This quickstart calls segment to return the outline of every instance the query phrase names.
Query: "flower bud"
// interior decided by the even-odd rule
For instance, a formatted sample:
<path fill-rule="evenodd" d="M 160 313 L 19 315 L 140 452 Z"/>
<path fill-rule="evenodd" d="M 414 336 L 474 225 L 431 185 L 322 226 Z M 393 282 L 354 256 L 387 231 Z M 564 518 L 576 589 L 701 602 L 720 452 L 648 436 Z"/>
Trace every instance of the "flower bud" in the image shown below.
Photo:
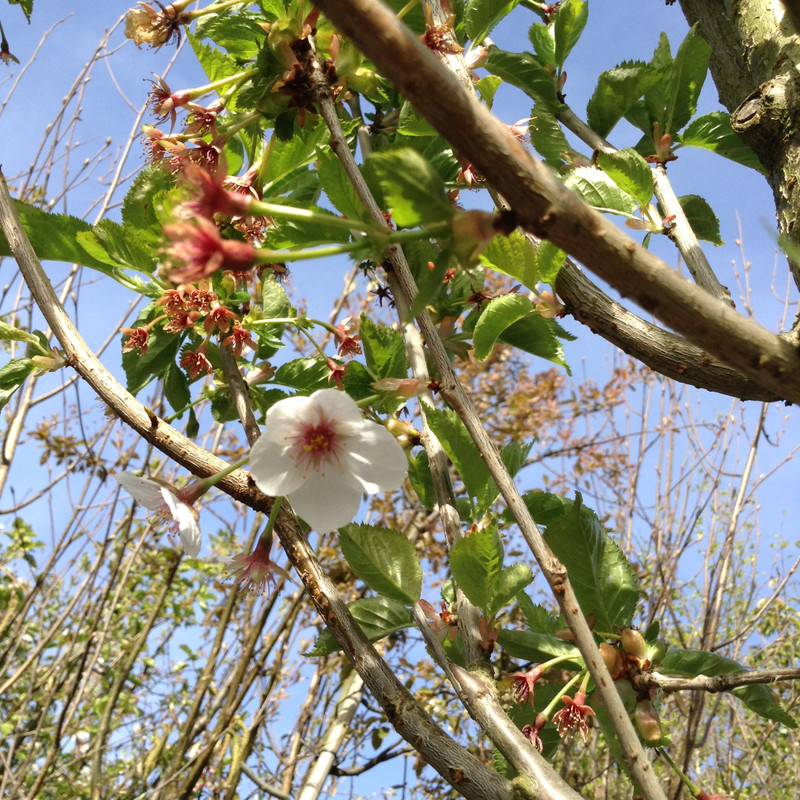
<path fill-rule="evenodd" d="M 622 673 L 624 668 L 622 655 L 619 649 L 605 642 L 599 645 L 600 651 L 607 668 L 613 680 L 616 680 Z"/>
<path fill-rule="evenodd" d="M 659 716 L 651 701 L 649 699 L 637 702 L 635 717 L 636 726 L 639 733 L 646 744 L 657 744 L 662 740 L 663 734 Z"/>
<path fill-rule="evenodd" d="M 642 634 L 638 630 L 628 629 L 624 629 L 621 634 L 620 640 L 623 650 L 630 655 L 632 655 L 641 660 L 647 659 L 649 652 L 649 648 Z"/>

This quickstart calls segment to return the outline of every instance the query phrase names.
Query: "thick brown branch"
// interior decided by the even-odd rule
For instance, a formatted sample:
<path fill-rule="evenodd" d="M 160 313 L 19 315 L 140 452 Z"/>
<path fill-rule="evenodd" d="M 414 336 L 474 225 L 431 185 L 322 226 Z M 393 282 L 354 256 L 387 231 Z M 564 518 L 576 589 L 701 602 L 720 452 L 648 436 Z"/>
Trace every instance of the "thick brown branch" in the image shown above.
<path fill-rule="evenodd" d="M 399 20 L 390 10 L 376 0 L 317 0 L 317 5 L 350 37 L 444 137 L 485 176 L 510 204 L 521 227 L 560 246 L 629 298 L 724 362 L 735 367 L 784 399 L 800 403 L 800 358 L 794 347 L 688 282 L 564 188 L 546 166 L 531 157 L 500 122 L 481 106 Z"/>

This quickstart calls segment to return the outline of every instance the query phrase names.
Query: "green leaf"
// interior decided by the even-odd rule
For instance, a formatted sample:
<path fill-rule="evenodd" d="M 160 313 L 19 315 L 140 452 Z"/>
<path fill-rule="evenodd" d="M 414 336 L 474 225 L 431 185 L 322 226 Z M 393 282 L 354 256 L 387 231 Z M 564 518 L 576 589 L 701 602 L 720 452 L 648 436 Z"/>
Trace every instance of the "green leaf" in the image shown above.
<path fill-rule="evenodd" d="M 680 46 L 672 64 L 669 86 L 670 95 L 663 132 L 674 133 L 684 127 L 696 111 L 698 99 L 708 71 L 711 48 L 700 35 L 695 24 L 690 30 Z"/>
<path fill-rule="evenodd" d="M 566 2 L 562 2 L 556 14 L 554 26 L 555 48 L 555 63 L 558 67 L 562 67 L 567 57 L 580 37 L 588 18 L 588 2 L 584 0 L 567 0 Z"/>
<path fill-rule="evenodd" d="M 540 23 L 535 23 L 530 27 L 528 36 L 533 48 L 534 53 L 540 64 L 555 67 L 556 63 L 556 46 L 553 25 L 544 25 Z"/>
<path fill-rule="evenodd" d="M 487 486 L 490 478 L 488 469 L 462 422 L 453 410 L 426 407 L 425 411 L 428 423 L 460 475 L 468 495 L 472 497 L 480 497 Z"/>
<path fill-rule="evenodd" d="M 574 666 L 579 667 L 583 662 L 578 649 L 572 644 L 551 634 L 526 631 L 499 629 L 497 642 L 511 657 L 539 663 L 558 657 L 565 656 L 574 657 Z"/>
<path fill-rule="evenodd" d="M 411 103 L 405 102 L 401 108 L 400 116 L 398 124 L 398 132 L 404 136 L 417 137 L 431 137 L 439 135 L 436 130 L 424 117 L 419 116 Z"/>
<path fill-rule="evenodd" d="M 476 44 L 480 44 L 483 40 L 500 21 L 510 13 L 520 0 L 467 0 L 464 12 L 464 23 L 467 36 Z"/>
<path fill-rule="evenodd" d="M 499 337 L 502 341 L 524 351 L 561 365 L 569 372 L 569 368 L 566 362 L 559 338 L 568 339 L 574 338 L 553 320 L 544 318 L 538 314 L 532 313 L 505 329 Z"/>
<path fill-rule="evenodd" d="M 678 648 L 669 648 L 663 660 L 659 670 L 667 674 L 694 677 L 701 675 L 713 676 L 742 673 L 747 671 L 743 666 L 732 660 L 716 654 L 705 651 L 691 651 Z M 771 690 L 762 683 L 734 688 L 731 692 L 745 703 L 753 711 L 761 717 L 782 723 L 792 729 L 797 728 L 797 722 L 782 709 Z"/>
<path fill-rule="evenodd" d="M 474 352 L 477 360 L 482 361 L 490 356 L 499 337 L 508 327 L 534 312 L 532 302 L 526 297 L 515 294 L 509 294 L 494 299 L 488 304 L 477 321 L 473 333 Z"/>
<path fill-rule="evenodd" d="M 39 259 L 80 264 L 107 272 L 108 264 L 93 257 L 78 243 L 77 236 L 79 232 L 92 232 L 92 226 L 76 217 L 60 214 L 51 214 L 29 204 L 14 200 L 13 202 L 24 228 Z M 0 231 L 0 256 L 11 256 L 11 250 L 5 237 Z"/>
<path fill-rule="evenodd" d="M 572 150 L 555 116 L 547 110 L 539 106 L 535 106 L 531 112 L 529 123 L 529 129 L 532 145 L 542 157 L 546 163 L 556 168 L 560 168 L 563 163 L 562 154 Z"/>
<path fill-rule="evenodd" d="M 94 227 L 91 234 L 107 254 L 112 264 L 124 266 L 149 275 L 155 272 L 158 262 L 154 252 L 154 239 L 148 232 L 133 228 L 121 226 L 109 219 L 104 219 Z M 90 252 L 87 247 L 87 241 L 88 235 L 78 233 L 78 239 L 81 245 Z"/>
<path fill-rule="evenodd" d="M 645 205 L 650 202 L 653 192 L 653 182 L 652 169 L 642 156 L 632 148 L 611 152 L 597 152 L 597 163 L 606 174 L 625 192 L 635 198 L 639 205 Z"/>
<path fill-rule="evenodd" d="M 0 410 L 6 405 L 11 397 L 17 391 L 27 378 L 35 369 L 33 362 L 28 358 L 12 359 L 0 369 Z"/>
<path fill-rule="evenodd" d="M 587 121 L 590 127 L 602 137 L 606 137 L 617 123 L 642 96 L 646 90 L 658 80 L 658 74 L 643 62 L 624 62 L 616 67 L 600 74 L 596 88 L 587 106 Z"/>
<path fill-rule="evenodd" d="M 401 332 L 384 325 L 376 325 L 368 315 L 362 314 L 359 333 L 367 366 L 379 379 L 388 377 L 405 378 L 408 374 L 408 366 L 406 357 L 404 340 Z"/>
<path fill-rule="evenodd" d="M 191 394 L 189 386 L 189 382 L 184 372 L 176 364 L 172 363 L 166 373 L 164 381 L 164 393 L 167 400 L 174 411 L 182 413 L 191 401 Z"/>
<path fill-rule="evenodd" d="M 327 388 L 329 384 L 330 371 L 324 359 L 317 357 L 310 358 L 300 358 L 289 361 L 278 368 L 274 377 L 274 383 L 300 390 L 304 394 L 309 394 L 318 389 Z"/>
<path fill-rule="evenodd" d="M 487 618 L 492 616 L 489 612 L 489 605 L 502 570 L 503 562 L 503 546 L 501 538 L 496 529 L 493 527 L 472 533 L 456 541 L 451 551 L 450 564 L 452 575 L 459 587 L 473 604 L 482 610 Z"/>
<path fill-rule="evenodd" d="M 365 218 L 368 213 L 347 176 L 341 163 L 332 151 L 327 150 L 320 153 L 316 161 L 316 170 L 319 177 L 321 187 L 334 207 L 345 217 L 356 220 Z"/>
<path fill-rule="evenodd" d="M 567 256 L 566 252 L 557 247 L 551 242 L 547 240 L 542 240 L 539 244 L 537 250 L 537 259 L 539 268 L 540 280 L 552 286 L 555 282 L 559 271 Z"/>
<path fill-rule="evenodd" d="M 729 114 L 722 111 L 716 111 L 696 118 L 687 126 L 680 138 L 681 145 L 701 148 L 709 150 L 736 162 L 759 171 L 763 171 L 763 167 L 755 154 L 736 132 L 732 129 Z"/>
<path fill-rule="evenodd" d="M 150 330 L 147 350 L 144 354 L 136 350 L 122 353 L 122 365 L 126 375 L 128 391 L 135 396 L 154 377 L 162 377 L 174 362 L 179 351 L 183 336 L 167 332 L 157 326 Z M 161 310 L 152 304 L 143 310 L 132 326 L 134 328 L 146 325 Z"/>
<path fill-rule="evenodd" d="M 508 603 L 533 580 L 533 574 L 529 566 L 525 564 L 515 564 L 503 569 L 494 587 L 488 610 L 490 618 L 496 617 L 500 610 Z"/>
<path fill-rule="evenodd" d="M 605 631 L 615 631 L 618 627 L 630 627 L 639 596 L 639 588 L 634 571 L 623 553 L 603 528 L 595 513 L 583 505 L 581 497 L 578 493 L 570 508 L 547 525 L 545 536 L 548 545 L 565 567 L 584 616 L 595 615 L 597 629 Z"/>
<path fill-rule="evenodd" d="M 443 180 L 427 160 L 420 154 L 408 147 L 399 150 L 377 153 L 369 157 L 369 161 L 379 178 L 386 202 L 390 207 L 393 219 L 398 226 L 408 228 L 450 219 L 454 210 L 447 197 Z"/>
<path fill-rule="evenodd" d="M 507 236 L 495 236 L 489 243 L 480 256 L 481 262 L 495 270 L 508 275 L 521 283 L 528 288 L 534 288 L 540 279 L 537 252 L 525 236 L 517 229 Z"/>
<path fill-rule="evenodd" d="M 418 454 L 409 458 L 409 469 L 408 476 L 413 488 L 424 508 L 431 510 L 435 507 L 437 500 L 435 490 L 433 484 L 427 453 L 422 449 Z"/>
<path fill-rule="evenodd" d="M 476 90 L 483 101 L 490 109 L 491 107 L 497 90 L 503 81 L 498 77 L 493 75 L 489 75 L 479 79 L 475 85 Z"/>
<path fill-rule="evenodd" d="M 348 604 L 348 608 L 369 640 L 374 643 L 401 629 L 411 627 L 413 623 L 410 609 L 406 608 L 401 602 L 385 597 L 359 599 Z M 311 656 L 324 656 L 341 650 L 331 631 L 326 628 L 317 639 L 312 650 L 305 654 Z"/>
<path fill-rule="evenodd" d="M 339 530 L 339 543 L 345 558 L 355 574 L 378 594 L 409 605 L 419 599 L 421 590 L 422 570 L 414 545 L 399 531 L 366 525 L 349 524 Z"/>
<path fill-rule="evenodd" d="M 577 167 L 569 172 L 564 181 L 565 186 L 580 196 L 583 200 L 596 209 L 604 212 L 618 214 L 625 216 L 632 216 L 639 205 L 634 198 L 618 186 L 611 177 L 602 170 L 592 167 Z"/>
<path fill-rule="evenodd" d="M 710 242 L 717 246 L 724 244 L 721 238 L 719 221 L 709 204 L 702 197 L 695 195 L 685 195 L 678 198 L 680 204 L 695 234 L 699 239 Z"/>
<path fill-rule="evenodd" d="M 562 105 L 557 96 L 554 77 L 531 53 L 514 53 L 497 50 L 492 50 L 485 65 L 486 69 L 502 78 L 506 82 L 520 89 L 547 109 L 554 113 L 558 111 Z"/>
<path fill-rule="evenodd" d="M 39 345 L 40 341 L 38 336 L 31 332 L 19 329 L 14 326 L 9 324 L 4 321 L 0 320 L 0 340 L 7 340 L 23 341 L 37 345 Z"/>
<path fill-rule="evenodd" d="M 141 231 L 150 231 L 154 242 L 159 242 L 161 235 L 161 225 L 155 206 L 156 198 L 175 186 L 175 179 L 167 170 L 160 167 L 152 166 L 144 169 L 137 175 L 127 192 L 122 207 L 122 217 L 123 225 L 127 228 L 135 228 Z"/>
<path fill-rule="evenodd" d="M 517 600 L 530 630 L 536 632 L 553 634 L 561 628 L 565 627 L 565 624 L 559 615 L 552 614 L 544 607 L 538 604 L 534 604 L 526 593 L 522 592 L 517 595 Z"/>

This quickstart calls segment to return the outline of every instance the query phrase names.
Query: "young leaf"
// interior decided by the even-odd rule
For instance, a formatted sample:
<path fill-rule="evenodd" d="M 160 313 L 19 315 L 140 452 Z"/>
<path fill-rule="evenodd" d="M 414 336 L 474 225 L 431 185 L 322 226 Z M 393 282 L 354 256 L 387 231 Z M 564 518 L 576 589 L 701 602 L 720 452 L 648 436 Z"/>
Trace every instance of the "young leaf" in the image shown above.
<path fill-rule="evenodd" d="M 557 278 L 558 273 L 566 258 L 566 252 L 557 247 L 547 240 L 542 240 L 539 244 L 537 251 L 537 259 L 539 270 L 540 280 L 552 286 Z"/>
<path fill-rule="evenodd" d="M 556 66 L 556 46 L 553 25 L 544 25 L 540 23 L 535 23 L 530 27 L 528 35 L 535 55 L 540 64 L 550 66 Z"/>
<path fill-rule="evenodd" d="M 316 163 L 316 170 L 323 190 L 334 207 L 345 217 L 356 220 L 365 218 L 367 213 L 352 184 L 349 180 L 338 158 L 328 149 L 319 154 Z"/>
<path fill-rule="evenodd" d="M 566 2 L 562 2 L 555 17 L 554 31 L 555 39 L 555 63 L 559 68 L 563 66 L 567 57 L 580 37 L 588 18 L 588 2 L 584 0 L 567 0 Z"/>
<path fill-rule="evenodd" d="M 40 341 L 38 336 L 31 332 L 19 329 L 0 319 L 0 340 L 10 340 L 23 341 L 39 345 Z"/>
<path fill-rule="evenodd" d="M 339 530 L 339 541 L 343 554 L 354 573 L 372 589 L 381 595 L 408 605 L 419 599 L 422 579 L 422 569 L 414 545 L 399 531 L 365 525 L 350 524 Z"/>
<path fill-rule="evenodd" d="M 536 251 L 524 235 L 516 229 L 509 236 L 495 236 L 489 243 L 480 256 L 481 262 L 495 270 L 508 275 L 521 283 L 528 288 L 534 288 L 539 280 L 538 260 Z"/>
<path fill-rule="evenodd" d="M 12 396 L 22 385 L 27 378 L 35 369 L 33 362 L 28 358 L 12 359 L 0 369 L 0 410 L 4 407 Z"/>
<path fill-rule="evenodd" d="M 698 99 L 708 71 L 711 48 L 700 35 L 695 24 L 690 30 L 680 46 L 673 61 L 670 75 L 669 88 L 670 95 L 663 131 L 667 133 L 673 133 L 682 129 L 695 113 Z"/>
<path fill-rule="evenodd" d="M 488 469 L 462 422 L 453 410 L 426 408 L 426 416 L 431 429 L 442 444 L 448 456 L 455 466 L 464 484 L 467 494 L 471 497 L 480 497 L 491 479 Z"/>
<path fill-rule="evenodd" d="M 621 550 L 605 531 L 594 512 L 584 506 L 578 493 L 576 499 L 566 513 L 555 518 L 547 525 L 545 538 L 552 551 L 565 567 L 581 608 L 585 616 L 595 614 L 597 629 L 614 632 L 617 628 L 630 626 L 639 596 L 639 589 L 634 571 Z"/>
<path fill-rule="evenodd" d="M 635 198 L 639 205 L 645 205 L 650 202 L 653 192 L 653 182 L 652 169 L 644 158 L 632 148 L 611 152 L 597 152 L 597 163 L 605 173 L 609 175 L 618 186 L 625 192 Z"/>
<path fill-rule="evenodd" d="M 590 127 L 602 137 L 606 137 L 617 123 L 658 79 L 658 74 L 648 65 L 643 62 L 624 62 L 616 67 L 600 74 L 596 88 L 587 106 L 587 121 Z"/>
<path fill-rule="evenodd" d="M 503 569 L 495 586 L 489 603 L 488 612 L 491 618 L 496 617 L 500 610 L 506 605 L 533 580 L 533 573 L 528 565 L 519 563 Z"/>
<path fill-rule="evenodd" d="M 574 663 L 576 667 L 583 664 L 579 650 L 572 644 L 560 638 L 547 633 L 541 633 L 534 631 L 506 630 L 501 628 L 498 632 L 498 643 L 511 657 L 539 663 L 558 657 L 565 656 L 574 657 Z"/>
<path fill-rule="evenodd" d="M 385 199 L 391 210 L 392 216 L 398 227 L 410 228 L 421 224 L 447 220 L 453 216 L 453 208 L 446 196 L 444 183 L 438 173 L 424 157 L 415 151 L 408 148 L 398 150 L 378 153 L 371 156 L 369 161 L 379 178 Z"/>
<path fill-rule="evenodd" d="M 459 587 L 473 604 L 482 610 L 485 616 L 490 617 L 489 605 L 502 570 L 503 562 L 503 544 L 499 534 L 494 527 L 472 533 L 455 542 L 451 552 L 450 563 L 452 574 Z"/>
<path fill-rule="evenodd" d="M 687 126 L 680 138 L 681 145 L 690 146 L 707 149 L 733 161 L 760 171 L 764 169 L 757 157 L 749 147 L 732 128 L 729 114 L 722 111 L 716 111 L 696 118 Z"/>
<path fill-rule="evenodd" d="M 724 244 L 721 238 L 719 221 L 711 207 L 702 197 L 695 195 L 685 195 L 678 198 L 680 204 L 695 234 L 699 239 L 710 242 L 717 246 Z"/>
<path fill-rule="evenodd" d="M 417 455 L 409 457 L 409 469 L 408 476 L 413 488 L 424 508 L 431 510 L 435 507 L 437 500 L 435 490 L 433 485 L 427 453 L 422 449 Z"/>
<path fill-rule="evenodd" d="M 530 53 L 514 53 L 497 50 L 492 50 L 485 65 L 486 69 L 502 78 L 506 82 L 520 89 L 547 109 L 552 112 L 558 111 L 562 104 L 558 99 L 555 86 L 554 76 Z"/>
<path fill-rule="evenodd" d="M 300 390 L 304 394 L 309 393 L 322 388 L 326 388 L 329 384 L 330 371 L 324 359 L 316 357 L 313 358 L 298 358 L 285 363 L 278 368 L 274 377 L 274 383 Z"/>
<path fill-rule="evenodd" d="M 469 39 L 479 45 L 483 40 L 500 21 L 509 14 L 520 0 L 467 0 L 464 12 L 464 20 L 465 30 Z"/>
<path fill-rule="evenodd" d="M 596 209 L 600 211 L 632 217 L 638 206 L 636 199 L 618 186 L 610 176 L 601 170 L 591 167 L 577 167 L 569 172 L 564 181 L 565 186 L 580 196 L 583 200 Z"/>
<path fill-rule="evenodd" d="M 375 597 L 358 599 L 348 604 L 348 608 L 367 637 L 372 642 L 376 642 L 401 629 L 411 627 L 413 623 L 410 609 L 406 608 L 402 602 L 385 597 Z M 305 655 L 314 656 L 324 656 L 339 651 L 340 647 L 329 629 L 325 629 L 316 640 L 313 648 Z"/>
<path fill-rule="evenodd" d="M 359 332 L 367 367 L 376 374 L 379 379 L 388 377 L 405 378 L 408 373 L 408 368 L 403 337 L 401 332 L 383 325 L 376 325 L 366 314 L 362 314 Z"/>
<path fill-rule="evenodd" d="M 476 323 L 473 334 L 475 358 L 481 362 L 490 356 L 498 338 L 506 328 L 533 312 L 532 302 L 525 297 L 514 293 L 493 299 L 486 307 Z"/>
<path fill-rule="evenodd" d="M 560 168 L 563 163 L 562 153 L 572 150 L 558 122 L 553 114 L 541 107 L 535 106 L 531 112 L 529 123 L 529 129 L 532 145 L 547 163 L 555 168 Z"/>
<path fill-rule="evenodd" d="M 566 362 L 559 338 L 568 339 L 574 338 L 553 320 L 544 318 L 538 314 L 532 313 L 506 328 L 499 337 L 502 341 L 524 351 L 561 365 L 569 372 L 569 368 Z"/>
<path fill-rule="evenodd" d="M 669 648 L 659 669 L 666 674 L 694 677 L 701 675 L 714 676 L 740 673 L 747 671 L 743 666 L 732 660 L 711 652 L 703 651 L 691 651 L 678 648 Z M 740 699 L 753 711 L 762 717 L 779 722 L 793 729 L 798 727 L 796 721 L 783 710 L 770 689 L 762 683 L 734 688 L 730 692 Z"/>

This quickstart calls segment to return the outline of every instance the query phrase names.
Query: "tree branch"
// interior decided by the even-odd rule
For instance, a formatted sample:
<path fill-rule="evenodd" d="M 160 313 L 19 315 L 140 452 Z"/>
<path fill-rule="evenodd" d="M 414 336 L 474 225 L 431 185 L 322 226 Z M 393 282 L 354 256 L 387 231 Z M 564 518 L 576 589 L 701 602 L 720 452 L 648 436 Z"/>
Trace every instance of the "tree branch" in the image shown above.
<path fill-rule="evenodd" d="M 368 56 L 425 118 L 483 173 L 509 203 L 520 226 L 566 250 L 611 285 L 716 357 L 741 371 L 788 401 L 800 402 L 800 357 L 792 345 L 735 312 L 730 306 L 695 287 L 568 191 L 544 164 L 532 158 L 499 120 L 469 95 L 458 82 L 388 8 L 375 0 L 317 0 L 317 4 Z"/>
<path fill-rule="evenodd" d="M 783 681 L 800 679 L 800 668 L 786 668 L 784 669 L 773 669 L 757 670 L 713 676 L 699 675 L 692 678 L 669 676 L 657 672 L 643 673 L 632 678 L 633 685 L 638 689 L 659 689 L 669 693 L 681 691 L 700 690 L 710 693 L 718 693 L 728 691 L 738 687 L 759 684 L 767 684 Z"/>

